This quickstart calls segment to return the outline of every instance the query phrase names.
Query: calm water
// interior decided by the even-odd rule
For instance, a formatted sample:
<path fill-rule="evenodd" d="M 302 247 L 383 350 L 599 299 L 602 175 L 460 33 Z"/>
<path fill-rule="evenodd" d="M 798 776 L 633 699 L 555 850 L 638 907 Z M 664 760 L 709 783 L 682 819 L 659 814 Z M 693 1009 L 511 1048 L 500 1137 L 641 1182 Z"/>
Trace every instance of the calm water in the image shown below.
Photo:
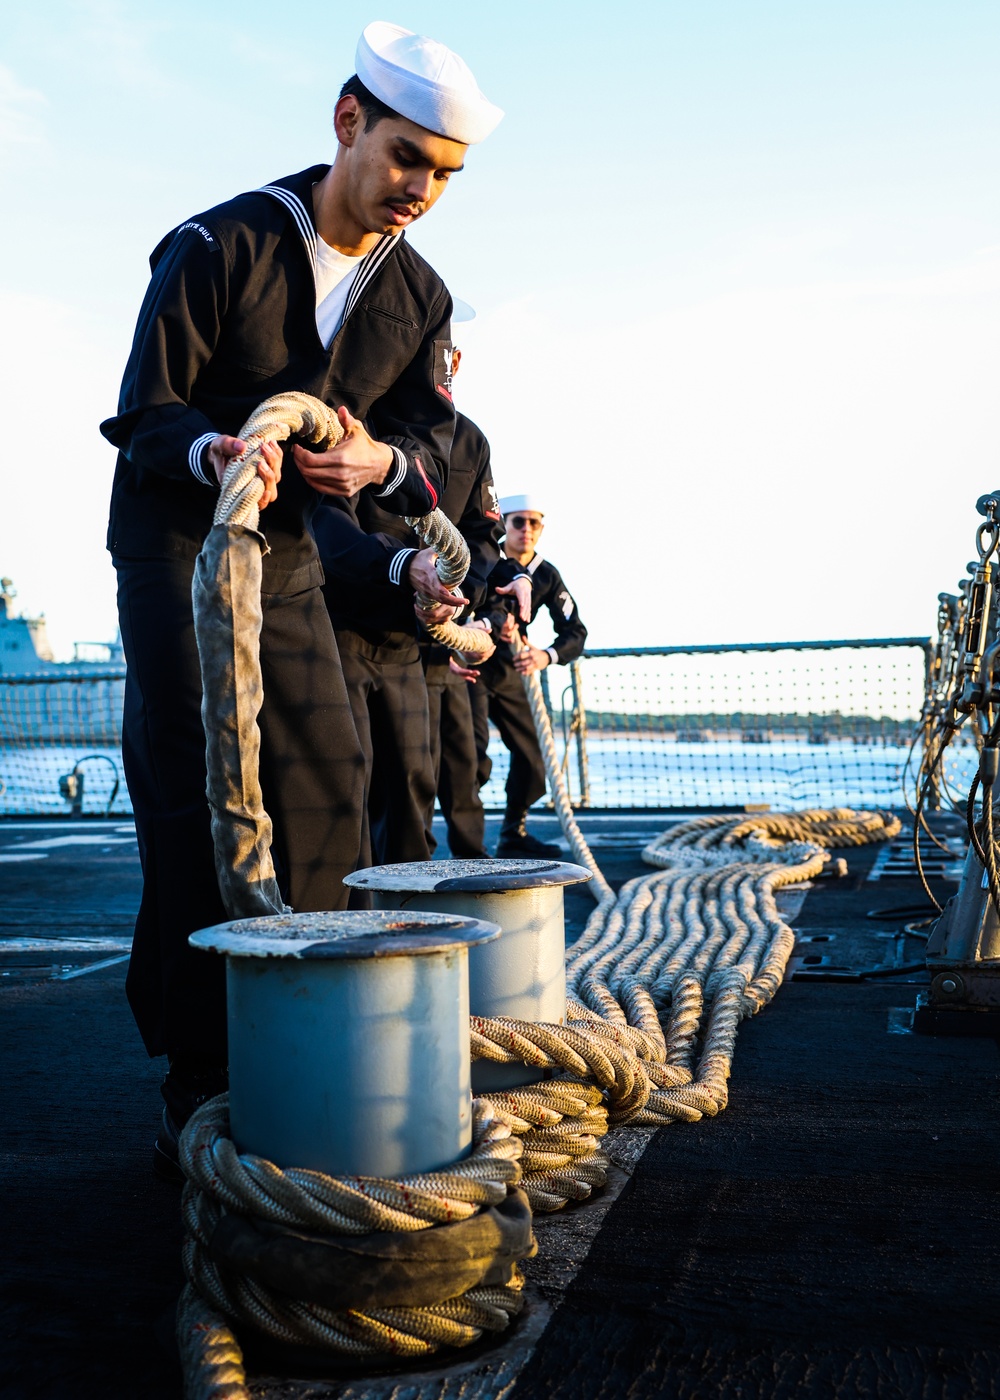
<path fill-rule="evenodd" d="M 594 737 L 588 741 L 590 804 L 595 807 L 698 807 L 767 803 L 779 809 L 807 806 L 856 805 L 860 806 L 901 805 L 900 777 L 908 753 L 904 747 L 843 743 L 815 746 L 804 743 L 677 743 Z M 59 779 L 79 763 L 83 778 L 83 813 L 106 812 L 116 775 L 121 784 L 110 811 L 119 815 L 132 810 L 123 778 L 120 749 L 58 746 L 29 749 L 0 748 L 0 814 L 70 814 L 70 803 L 59 793 Z M 496 739 L 489 750 L 495 767 L 483 795 L 487 806 L 503 807 L 508 753 Z M 949 759 L 948 776 L 956 792 L 966 792 L 977 764 L 973 750 L 957 749 Z M 575 748 L 568 767 L 572 794 L 575 802 L 581 793 Z"/>

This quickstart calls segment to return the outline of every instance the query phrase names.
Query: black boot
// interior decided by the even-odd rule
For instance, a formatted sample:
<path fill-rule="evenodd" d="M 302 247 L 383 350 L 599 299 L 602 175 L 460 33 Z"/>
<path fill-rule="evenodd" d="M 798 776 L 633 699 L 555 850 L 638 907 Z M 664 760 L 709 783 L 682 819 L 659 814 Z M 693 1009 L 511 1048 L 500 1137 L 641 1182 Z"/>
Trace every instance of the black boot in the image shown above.
<path fill-rule="evenodd" d="M 500 858 L 528 858 L 558 860 L 563 859 L 563 853 L 560 847 L 542 842 L 526 831 L 526 812 L 515 814 L 507 813 L 501 830 L 495 855 Z"/>
<path fill-rule="evenodd" d="M 160 1130 L 154 1142 L 153 1165 L 156 1174 L 167 1180 L 179 1183 L 185 1179 L 179 1165 L 178 1146 L 180 1133 L 196 1109 L 212 1098 L 228 1090 L 228 1069 L 207 1066 L 187 1067 L 173 1061 L 161 1086 L 161 1094 L 165 1102 Z"/>

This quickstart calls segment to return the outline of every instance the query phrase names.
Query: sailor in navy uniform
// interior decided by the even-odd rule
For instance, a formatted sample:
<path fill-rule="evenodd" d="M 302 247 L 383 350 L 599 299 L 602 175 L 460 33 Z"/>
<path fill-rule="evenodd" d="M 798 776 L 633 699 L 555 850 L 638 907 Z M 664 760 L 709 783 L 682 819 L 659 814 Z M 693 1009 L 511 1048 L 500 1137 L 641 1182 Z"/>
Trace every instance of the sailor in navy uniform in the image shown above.
<path fill-rule="evenodd" d="M 374 861 L 379 864 L 430 859 L 436 844 L 431 829 L 438 770 L 442 682 L 437 681 L 438 669 L 449 674 L 447 649 L 437 647 L 426 685 L 417 620 L 437 621 L 451 615 L 455 607 L 440 605 L 429 613 L 415 613 L 414 589 L 455 603 L 439 586 L 433 556 L 409 527 L 363 493 L 356 499 L 324 503 L 312 523 L 326 577 L 324 595 L 332 618 L 350 701 L 369 772 L 368 808 Z M 438 506 L 460 530 L 470 547 L 470 567 L 461 591 L 463 610 L 483 603 L 488 578 L 499 557 L 499 509 L 490 475 L 488 443 L 473 423 L 458 414 L 450 456 L 448 480 Z M 438 378 L 438 390 L 451 400 L 451 383 L 461 353 L 452 348 Z M 472 758 L 466 786 L 474 788 L 475 747 L 465 681 L 455 676 L 468 714 L 466 738 Z M 465 800 L 480 806 L 477 790 Z"/>
<path fill-rule="evenodd" d="M 421 645 L 429 703 L 430 747 L 437 795 L 447 830 L 451 856 L 465 859 L 486 858 L 485 819 L 477 773 L 478 761 L 469 687 L 478 683 L 479 668 L 467 666 L 440 646 L 425 640 Z M 499 561 L 500 513 L 492 473 L 489 442 L 475 423 L 459 412 L 451 454 L 449 480 L 441 506 L 460 531 L 470 547 L 470 568 L 462 589 L 474 611 L 485 599 L 488 579 Z M 453 353 L 453 377 L 458 371 L 462 352 L 456 347 Z"/>
<path fill-rule="evenodd" d="M 190 592 L 194 560 L 210 527 L 224 467 L 245 446 L 233 436 L 261 400 L 284 390 L 302 390 L 338 407 L 346 437 L 327 453 L 271 448 L 258 469 L 264 483 L 262 526 L 269 547 L 263 558 L 261 784 L 274 827 L 274 856 L 283 895 L 296 910 L 337 909 L 347 903 L 341 877 L 367 860 L 363 820 L 365 765 L 321 588 L 323 576 L 308 522 L 321 496 L 371 498 L 387 513 L 420 515 L 436 505 L 444 488 L 454 423 L 453 406 L 437 389 L 438 367 L 450 349 L 451 299 L 441 279 L 403 239 L 404 228 L 432 207 L 472 143 L 484 138 L 503 115 L 483 97 L 465 63 L 441 44 L 379 22 L 366 28 L 357 49 L 357 74 L 345 84 L 335 110 L 338 157 L 226 202 L 180 224 L 157 246 L 116 415 L 101 428 L 119 451 L 107 538 L 119 578 L 119 610 L 127 668 L 123 753 L 135 814 L 144 884 L 127 984 L 129 1000 L 149 1054 L 170 1057 L 158 1164 L 169 1171 L 179 1129 L 198 1101 L 225 1086 L 227 1060 L 224 967 L 187 947 L 188 933 L 226 918 L 216 880 L 207 802 L 200 674 L 193 633 Z"/>
<path fill-rule="evenodd" d="M 504 543 L 505 556 L 491 577 L 486 611 L 497 639 L 496 653 L 481 667 L 481 680 L 471 689 L 481 763 L 480 776 L 485 783 L 491 769 L 487 755 L 488 720 L 492 720 L 510 754 L 510 767 L 506 784 L 506 808 L 496 856 L 557 858 L 562 854 L 559 847 L 541 842 L 525 829 L 528 810 L 546 791 L 546 773 L 521 675 L 573 661 L 582 654 L 587 634 L 574 600 L 557 569 L 536 550 L 544 527 L 544 511 L 536 495 L 501 497 L 500 506 L 506 533 Z M 542 650 L 527 641 L 528 627 L 543 607 L 548 611 L 556 635 L 551 646 Z M 531 583 L 530 615 L 526 621 L 514 599 L 518 580 L 527 577 Z M 516 655 L 504 640 L 518 630 L 524 645 Z"/>

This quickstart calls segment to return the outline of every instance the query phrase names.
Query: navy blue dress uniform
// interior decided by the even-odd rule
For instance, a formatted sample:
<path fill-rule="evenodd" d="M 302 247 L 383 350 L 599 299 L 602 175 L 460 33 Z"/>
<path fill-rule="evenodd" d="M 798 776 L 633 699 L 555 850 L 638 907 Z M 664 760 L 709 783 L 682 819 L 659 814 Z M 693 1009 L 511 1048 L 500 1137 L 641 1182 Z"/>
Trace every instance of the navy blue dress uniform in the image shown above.
<path fill-rule="evenodd" d="M 431 755 L 438 798 L 448 834 L 449 849 L 454 858 L 471 859 L 485 857 L 485 820 L 478 778 L 478 760 L 469 683 L 451 669 L 447 649 L 425 641 L 421 646 L 428 697 Z M 470 547 L 470 568 L 462 590 L 474 611 L 485 599 L 489 577 L 499 561 L 500 515 L 492 474 L 489 441 L 473 421 L 459 412 L 453 441 L 448 482 L 441 507 L 457 526 Z"/>
<path fill-rule="evenodd" d="M 440 731 L 440 685 L 426 685 L 407 565 L 422 544 L 412 530 L 367 492 L 349 500 L 326 500 L 317 512 L 312 524 L 326 576 L 324 594 L 336 635 L 349 699 L 370 775 L 367 803 L 374 861 L 382 863 L 430 859 L 435 844 L 431 827 L 439 764 L 435 741 Z M 498 559 L 499 511 L 490 473 L 488 443 L 473 423 L 458 414 L 440 509 L 458 526 L 469 543 L 471 560 L 463 592 L 476 605 L 485 598 L 487 577 Z M 472 758 L 467 786 L 473 787 L 475 765 L 470 706 L 466 703 L 465 740 Z M 437 387 L 450 400 L 450 371 Z M 447 670 L 447 651 L 440 649 Z"/>
<path fill-rule="evenodd" d="M 487 782 L 492 767 L 488 757 L 488 721 L 492 719 L 510 756 L 504 819 L 496 854 L 500 856 L 558 856 L 560 850 L 539 841 L 525 830 L 528 808 L 546 793 L 546 772 L 522 679 L 513 666 L 513 652 L 509 644 L 498 640 L 496 652 L 481 668 L 480 682 L 470 688 L 475 721 L 480 780 Z M 495 589 L 525 574 L 532 582 L 531 622 L 517 621 L 521 636 L 526 642 L 528 628 L 543 608 L 548 611 L 556 636 L 548 649 L 552 663 L 567 664 L 582 655 L 587 633 L 575 602 L 556 567 L 537 553 L 524 566 L 506 558 L 500 562 L 490 580 L 490 590 L 485 611 L 497 633 L 506 615 L 517 610 L 512 598 L 497 595 Z"/>
<path fill-rule="evenodd" d="M 103 434 L 119 449 L 107 538 L 119 579 L 119 610 L 127 667 L 123 746 L 126 775 L 134 806 L 144 882 L 127 985 L 129 1000 L 148 1051 L 184 1063 L 226 1064 L 223 963 L 188 948 L 188 933 L 225 918 L 217 886 L 205 789 L 205 742 L 200 712 L 201 688 L 190 602 L 193 561 L 212 522 L 218 487 L 204 452 L 216 433 L 236 435 L 252 410 L 269 395 L 294 388 L 348 409 L 393 449 L 394 465 L 383 487 L 364 490 L 387 512 L 421 514 L 438 504 L 455 424 L 453 407 L 435 388 L 448 349 L 451 302 L 443 283 L 399 235 L 383 237 L 357 268 L 341 330 L 326 349 L 317 331 L 314 271 L 317 238 L 310 190 L 329 168 L 320 165 L 229 201 L 181 224 L 157 246 L 115 417 L 102 424 Z M 337 909 L 347 902 L 341 878 L 368 858 L 363 831 L 365 765 L 321 588 L 323 573 L 308 523 L 319 499 L 286 454 L 278 498 L 261 516 L 269 550 L 263 558 L 261 777 L 264 800 L 274 823 L 274 856 L 284 897 L 297 910 Z"/>

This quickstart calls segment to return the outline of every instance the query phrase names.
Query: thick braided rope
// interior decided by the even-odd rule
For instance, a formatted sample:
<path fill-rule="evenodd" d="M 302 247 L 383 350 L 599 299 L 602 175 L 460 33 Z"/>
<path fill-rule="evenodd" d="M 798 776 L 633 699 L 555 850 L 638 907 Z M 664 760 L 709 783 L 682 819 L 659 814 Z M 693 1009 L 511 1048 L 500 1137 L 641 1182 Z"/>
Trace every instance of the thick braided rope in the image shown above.
<path fill-rule="evenodd" d="M 277 1295 L 249 1279 L 219 1267 L 209 1253 L 210 1238 L 224 1211 L 331 1235 L 361 1235 L 376 1231 L 422 1230 L 468 1218 L 485 1205 L 499 1205 L 520 1178 L 524 1146 L 502 1117 L 480 1100 L 474 1101 L 472 1155 L 444 1170 L 391 1179 L 361 1177 L 333 1178 L 316 1171 L 282 1170 L 264 1159 L 237 1152 L 229 1136 L 228 1095 L 221 1095 L 198 1110 L 181 1135 L 180 1163 L 188 1179 L 181 1202 L 185 1236 L 181 1255 L 187 1283 L 178 1308 L 177 1330 L 184 1368 L 187 1400 L 248 1400 L 242 1357 L 229 1320 L 247 1323 L 277 1340 L 321 1346 L 345 1357 L 425 1356 L 443 1345 L 462 1347 L 477 1341 L 484 1331 L 502 1331 L 521 1306 L 522 1276 L 516 1272 L 509 1286 L 481 1286 L 436 1306 L 339 1311 Z"/>
<path fill-rule="evenodd" d="M 256 472 L 265 442 L 281 442 L 294 435 L 324 449 L 340 442 L 344 433 L 335 411 L 311 395 L 293 391 L 272 396 L 257 407 L 238 434 L 247 445 L 244 452 L 229 463 L 221 487 L 213 523 L 239 525 L 255 531 L 259 525 L 258 503 L 265 487 Z M 462 535 L 439 509 L 424 516 L 405 518 L 427 546 L 438 551 L 436 568 L 446 588 L 460 585 L 469 570 L 469 549 Z M 435 640 L 470 657 L 483 656 L 493 648 L 488 634 L 477 628 L 463 628 L 450 621 L 426 628 Z M 432 601 L 420 596 L 423 606 Z"/>
<path fill-rule="evenodd" d="M 555 806 L 575 859 L 595 875 L 590 889 L 598 904 L 567 958 L 568 984 L 579 1000 L 570 1002 L 565 1027 L 473 1018 L 473 1056 L 506 1063 L 519 1062 L 586 1079 L 608 1097 L 608 1123 L 661 1124 L 713 1116 L 726 1106 L 737 1029 L 742 1019 L 759 1011 L 778 991 L 795 937 L 776 909 L 775 890 L 817 877 L 829 858 L 825 848 L 891 839 L 901 828 L 895 815 L 838 809 L 746 817 L 708 816 L 666 831 L 643 851 L 644 862 L 660 867 L 657 873 L 629 881 L 616 895 L 605 880 L 575 820 L 537 673 L 523 678 Z M 532 1085 L 534 1119 L 493 1094 L 488 1097 L 526 1142 L 524 1186 L 535 1210 L 552 1210 L 592 1189 L 587 1172 L 572 1175 L 587 1159 L 582 1149 L 602 1134 L 595 1104 L 559 1111 L 563 1080 Z M 547 1161 L 542 1131 L 557 1138 L 566 1162 Z M 612 1049 L 607 1040 L 614 1031 L 620 1037 Z M 539 1108 L 556 1116 L 540 1120 Z M 666 1023 L 660 1032 L 657 1011 Z"/>
<path fill-rule="evenodd" d="M 589 870 L 592 876 L 590 891 L 598 902 L 598 908 L 609 911 L 614 907 L 615 895 L 597 863 L 575 819 L 566 783 L 558 757 L 555 740 L 538 673 L 532 672 L 522 678 L 550 786 L 550 791 L 557 814 L 575 860 Z M 521 650 L 524 644 L 519 634 L 515 633 L 511 646 L 515 654 Z"/>
<path fill-rule="evenodd" d="M 891 839 L 901 827 L 895 815 L 838 809 L 750 817 L 709 817 L 682 824 L 661 835 L 643 851 L 643 860 L 659 867 L 658 873 L 632 880 L 620 890 L 613 918 L 602 919 L 598 909 L 567 959 L 570 984 L 588 1005 L 598 1006 L 597 992 L 615 994 L 627 978 L 647 987 L 657 1007 L 666 1013 L 666 1041 L 677 1048 L 667 1058 L 692 1070 L 691 1086 L 656 1094 L 635 1121 L 655 1121 L 648 1115 L 669 1112 L 679 1100 L 706 1113 L 723 1109 L 738 1024 L 770 1002 L 783 978 L 795 937 L 776 909 L 775 892 L 782 887 L 817 877 L 828 860 L 826 847 Z"/>
<path fill-rule="evenodd" d="M 423 517 L 406 517 L 406 521 L 427 546 L 437 551 L 436 570 L 443 585 L 451 590 L 459 587 L 466 577 L 470 562 L 468 545 L 458 530 L 440 510 L 436 509 Z M 449 620 L 442 623 L 425 624 L 425 629 L 435 641 L 471 658 L 484 657 L 492 651 L 493 645 L 488 633 L 479 628 L 463 627 Z M 432 606 L 433 601 L 418 592 L 417 601 L 422 607 Z"/>
<path fill-rule="evenodd" d="M 223 477 L 214 517 L 214 524 L 241 525 L 255 531 L 259 525 L 258 503 L 264 489 L 264 482 L 256 475 L 263 445 L 267 442 L 281 442 L 295 435 L 322 448 L 333 446 L 343 438 L 343 430 L 334 410 L 312 396 L 297 391 L 274 395 L 258 406 L 244 425 L 239 436 L 246 444 L 246 450 L 238 457 L 231 460 Z"/>
<path fill-rule="evenodd" d="M 335 1178 L 307 1169 L 282 1170 L 264 1158 L 238 1153 L 228 1134 L 228 1095 L 221 1095 L 199 1109 L 186 1126 L 180 1142 L 180 1166 L 196 1189 L 226 1209 L 270 1221 L 336 1235 L 358 1235 L 380 1230 L 413 1231 L 474 1216 L 482 1205 L 497 1205 L 505 1199 L 508 1185 L 518 1184 L 521 1143 L 478 1102 L 474 1114 L 474 1148 L 470 1156 L 442 1171 L 389 1179 L 363 1177 Z"/>
<path fill-rule="evenodd" d="M 182 1253 L 187 1280 L 178 1306 L 177 1335 L 184 1373 L 184 1400 L 250 1400 L 241 1348 L 226 1318 L 236 1316 L 272 1338 L 288 1343 L 318 1346 L 349 1359 L 423 1358 L 444 1346 L 465 1347 L 479 1340 L 484 1332 L 503 1332 L 523 1305 L 524 1276 L 515 1265 L 508 1285 L 475 1287 L 461 1296 L 435 1306 L 339 1312 L 316 1305 L 276 1299 L 254 1282 L 237 1278 L 224 1283 L 217 1271 L 203 1271 L 197 1245 L 186 1239 Z"/>

